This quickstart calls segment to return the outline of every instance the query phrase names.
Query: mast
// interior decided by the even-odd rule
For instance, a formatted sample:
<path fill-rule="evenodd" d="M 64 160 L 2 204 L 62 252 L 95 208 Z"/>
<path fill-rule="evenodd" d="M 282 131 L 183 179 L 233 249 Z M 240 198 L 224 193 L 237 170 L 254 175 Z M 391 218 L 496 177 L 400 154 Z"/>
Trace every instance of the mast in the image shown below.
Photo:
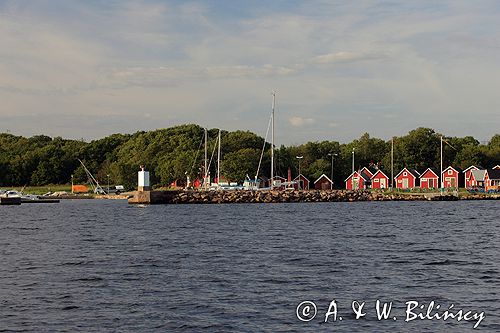
<path fill-rule="evenodd" d="M 221 147 L 221 131 L 219 128 L 218 141 L 218 149 L 217 174 L 217 183 L 219 186 L 220 182 L 220 165 Z"/>
<path fill-rule="evenodd" d="M 271 179 L 270 177 L 271 185 L 271 189 L 273 188 L 274 168 L 274 121 L 275 101 L 276 92 L 274 91 L 271 92 L 273 99 L 272 97 L 272 102 L 271 127 L 271 154 L 271 174 L 270 172 Z"/>
<path fill-rule="evenodd" d="M 204 128 L 204 137 L 205 141 L 204 150 L 204 174 L 203 185 L 206 190 L 207 184 L 207 174 L 208 152 L 208 148 L 207 144 L 208 138 L 208 133 L 207 128 Z"/>

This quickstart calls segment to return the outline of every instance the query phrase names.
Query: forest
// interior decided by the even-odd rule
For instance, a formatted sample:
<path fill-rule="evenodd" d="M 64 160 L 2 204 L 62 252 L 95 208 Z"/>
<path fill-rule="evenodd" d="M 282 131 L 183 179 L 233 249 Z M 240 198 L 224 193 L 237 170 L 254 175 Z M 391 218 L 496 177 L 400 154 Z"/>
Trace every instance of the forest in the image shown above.
<path fill-rule="evenodd" d="M 197 125 L 189 124 L 151 131 L 140 131 L 133 134 L 115 134 L 89 142 L 37 135 L 28 138 L 7 133 L 0 133 L 0 186 L 40 186 L 50 184 L 69 184 L 73 175 L 75 183 L 85 184 L 88 177 L 77 159 L 81 159 L 98 180 L 104 184 L 109 176 L 110 183 L 123 185 L 128 189 L 136 188 L 138 166 L 143 165 L 151 172 L 151 183 L 157 187 L 164 187 L 176 180 L 183 182 L 188 174 L 192 179 L 201 178 L 204 158 L 204 129 Z M 386 141 L 366 134 L 346 144 L 334 141 L 309 142 L 299 145 L 275 147 L 275 162 L 276 174 L 286 178 L 289 167 L 294 177 L 298 174 L 299 162 L 296 156 L 304 156 L 300 161 L 300 172 L 313 181 L 323 173 L 330 177 L 333 156 L 334 183 L 336 187 L 343 187 L 345 178 L 350 175 L 352 167 L 352 151 L 355 150 L 355 169 L 375 164 L 390 176 L 391 158 L 391 140 Z M 223 131 L 221 133 L 221 177 L 229 181 L 242 183 L 247 175 L 251 178 L 255 178 L 263 146 L 264 152 L 259 176 L 270 176 L 270 144 L 261 137 L 249 131 Z M 440 168 L 440 134 L 429 128 L 420 127 L 403 136 L 394 137 L 394 169 L 396 173 L 404 167 L 408 167 L 423 171 L 428 167 Z M 481 143 L 473 137 L 444 137 L 444 165 L 465 168 L 473 164 L 488 168 L 500 164 L 500 134 L 495 134 L 488 143 Z M 209 129 L 208 134 L 208 158 L 213 157 L 210 169 L 212 180 L 216 172 L 216 141 L 219 129 Z"/>

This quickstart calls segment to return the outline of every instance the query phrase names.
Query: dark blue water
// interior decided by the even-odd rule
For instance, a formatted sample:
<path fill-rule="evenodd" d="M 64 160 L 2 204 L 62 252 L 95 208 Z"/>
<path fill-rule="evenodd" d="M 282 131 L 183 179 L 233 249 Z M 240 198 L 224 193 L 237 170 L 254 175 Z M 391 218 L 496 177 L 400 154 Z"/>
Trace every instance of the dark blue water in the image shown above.
<path fill-rule="evenodd" d="M 25 204 L 18 207 L 0 206 L 0 331 L 39 332 L 376 332 L 471 332 L 476 321 L 414 320 L 406 323 L 405 302 L 414 300 L 426 305 L 433 300 L 445 310 L 453 303 L 453 310 L 484 312 L 484 319 L 476 330 L 483 332 L 500 332 L 500 201 L 452 202 L 393 202 L 223 205 L 129 206 L 123 201 L 97 201 L 66 201 L 52 205 Z M 296 306 L 305 300 L 314 302 L 318 311 L 310 322 L 301 322 L 296 315 Z M 389 320 L 377 320 L 375 306 L 376 299 L 394 304 Z M 351 309 L 353 300 L 365 303 L 365 317 L 356 320 Z M 324 322 L 325 314 L 332 299 L 337 303 L 337 321 Z"/>

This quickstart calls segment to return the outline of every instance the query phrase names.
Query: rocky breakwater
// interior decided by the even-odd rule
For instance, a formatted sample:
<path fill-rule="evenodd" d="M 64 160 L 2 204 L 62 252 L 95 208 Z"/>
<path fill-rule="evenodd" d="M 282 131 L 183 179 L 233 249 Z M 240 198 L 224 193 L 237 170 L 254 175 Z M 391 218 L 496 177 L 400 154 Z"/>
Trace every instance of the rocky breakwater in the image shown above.
<path fill-rule="evenodd" d="M 470 200 L 479 199 L 499 199 L 491 196 L 484 196 L 480 197 L 471 195 L 465 198 L 454 195 L 441 195 L 437 193 L 424 194 L 420 193 L 410 193 L 388 192 L 360 190 L 356 191 L 340 190 L 268 190 L 252 191 L 244 190 L 223 190 L 219 191 L 153 191 L 135 192 L 133 197 L 128 199 L 130 204 L 204 204 L 239 203 L 258 203 L 313 202 L 344 202 L 367 201 L 455 201 L 461 199 L 466 199 Z"/>
<path fill-rule="evenodd" d="M 259 191 L 237 190 L 231 191 L 181 191 L 170 197 L 167 203 L 176 204 L 189 204 L 204 203 L 208 204 L 221 203 L 258 203 L 313 202 L 343 202 L 366 201 L 381 201 L 404 200 L 420 200 L 417 198 L 395 194 L 386 195 L 381 192 L 359 191 L 331 190 L 309 190 L 305 191 L 291 190 L 280 191 L 276 190 L 263 190 Z"/>

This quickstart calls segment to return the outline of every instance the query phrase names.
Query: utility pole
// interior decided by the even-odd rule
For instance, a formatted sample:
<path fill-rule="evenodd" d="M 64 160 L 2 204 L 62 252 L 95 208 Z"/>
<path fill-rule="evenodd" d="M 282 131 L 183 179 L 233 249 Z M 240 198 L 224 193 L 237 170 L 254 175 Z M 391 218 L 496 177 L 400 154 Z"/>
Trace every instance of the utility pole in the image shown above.
<path fill-rule="evenodd" d="M 274 168 L 274 121 L 275 101 L 276 94 L 275 91 L 271 91 L 272 99 L 272 105 L 271 126 L 271 174 L 270 172 L 271 180 L 271 189 L 273 188 Z"/>

